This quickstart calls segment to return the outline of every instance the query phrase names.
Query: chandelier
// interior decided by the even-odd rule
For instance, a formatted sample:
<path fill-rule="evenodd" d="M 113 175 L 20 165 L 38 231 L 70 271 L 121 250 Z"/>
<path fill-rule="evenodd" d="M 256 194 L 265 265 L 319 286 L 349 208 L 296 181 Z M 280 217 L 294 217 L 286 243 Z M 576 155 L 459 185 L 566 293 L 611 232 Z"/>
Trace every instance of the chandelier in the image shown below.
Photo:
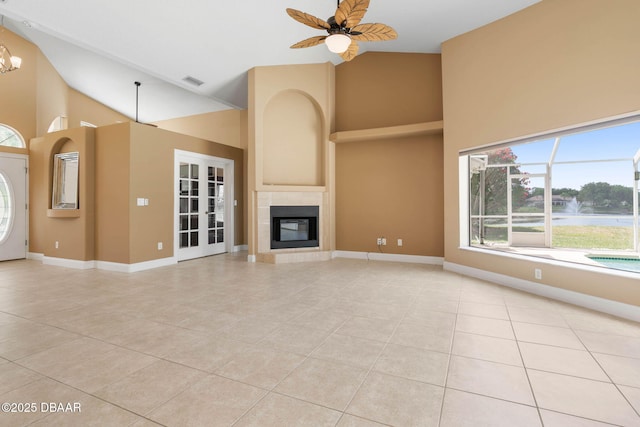
<path fill-rule="evenodd" d="M 14 71 L 20 68 L 22 62 L 21 58 L 16 56 L 12 56 L 8 48 L 4 44 L 0 42 L 0 74 L 4 74 L 10 71 Z M 1 33 L 5 32 L 4 31 L 4 15 L 0 15 L 0 27 L 2 27 Z"/>
<path fill-rule="evenodd" d="M 10 71 L 14 71 L 20 68 L 22 60 L 21 58 L 16 56 L 12 56 L 8 48 L 4 44 L 0 43 L 0 74 L 4 74 Z"/>

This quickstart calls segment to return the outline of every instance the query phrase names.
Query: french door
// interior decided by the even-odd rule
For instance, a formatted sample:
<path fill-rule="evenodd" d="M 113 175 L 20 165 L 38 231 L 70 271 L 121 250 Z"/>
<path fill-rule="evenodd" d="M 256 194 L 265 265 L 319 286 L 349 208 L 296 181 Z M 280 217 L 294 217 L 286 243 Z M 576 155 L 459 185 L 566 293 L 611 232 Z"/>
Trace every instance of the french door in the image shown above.
<path fill-rule="evenodd" d="M 232 223 L 233 195 L 233 161 L 229 160 L 176 150 L 176 219 L 177 219 L 175 244 L 178 261 L 223 253 L 233 250 L 233 227 Z"/>
<path fill-rule="evenodd" d="M 27 236 L 27 156 L 3 154 L 0 157 L 0 261 L 26 258 Z"/>

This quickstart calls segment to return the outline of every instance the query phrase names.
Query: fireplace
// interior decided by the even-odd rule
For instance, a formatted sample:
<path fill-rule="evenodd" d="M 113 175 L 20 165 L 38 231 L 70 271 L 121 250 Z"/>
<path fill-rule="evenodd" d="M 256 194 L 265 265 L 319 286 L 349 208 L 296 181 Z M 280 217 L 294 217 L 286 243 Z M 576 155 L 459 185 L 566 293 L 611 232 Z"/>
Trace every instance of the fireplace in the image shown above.
<path fill-rule="evenodd" d="M 271 226 L 271 249 L 296 248 L 319 247 L 318 232 L 319 206 L 270 206 Z"/>

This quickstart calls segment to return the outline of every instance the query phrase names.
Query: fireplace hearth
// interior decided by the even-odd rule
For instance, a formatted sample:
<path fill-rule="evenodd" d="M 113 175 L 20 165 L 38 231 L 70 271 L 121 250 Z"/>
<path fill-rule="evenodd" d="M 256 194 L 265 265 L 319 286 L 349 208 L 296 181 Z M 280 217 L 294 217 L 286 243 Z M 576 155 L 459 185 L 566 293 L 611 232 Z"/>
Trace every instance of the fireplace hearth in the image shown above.
<path fill-rule="evenodd" d="M 271 226 L 271 249 L 299 248 L 318 247 L 319 243 L 318 237 L 319 211 L 319 206 L 270 206 Z"/>

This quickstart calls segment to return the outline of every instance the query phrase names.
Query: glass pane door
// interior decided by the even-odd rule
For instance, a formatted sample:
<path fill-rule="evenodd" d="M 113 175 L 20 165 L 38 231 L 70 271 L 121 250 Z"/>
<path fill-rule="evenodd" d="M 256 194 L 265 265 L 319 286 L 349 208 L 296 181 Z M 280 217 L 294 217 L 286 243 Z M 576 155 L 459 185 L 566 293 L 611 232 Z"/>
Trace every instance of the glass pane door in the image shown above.
<path fill-rule="evenodd" d="M 177 237 L 178 259 L 182 260 L 196 258 L 226 252 L 226 225 L 229 214 L 225 202 L 225 163 L 211 159 L 183 157 L 177 159 L 178 177 L 178 193 L 177 198 L 178 212 Z"/>
<path fill-rule="evenodd" d="M 199 180 L 199 164 L 183 163 L 181 161 L 180 166 L 179 191 L 179 248 L 190 248 L 199 246 Z"/>
<path fill-rule="evenodd" d="M 224 169 L 219 167 L 212 166 L 208 166 L 208 209 L 207 216 L 208 228 L 208 243 L 213 244 L 224 243 L 225 219 L 225 206 L 224 183 Z"/>

